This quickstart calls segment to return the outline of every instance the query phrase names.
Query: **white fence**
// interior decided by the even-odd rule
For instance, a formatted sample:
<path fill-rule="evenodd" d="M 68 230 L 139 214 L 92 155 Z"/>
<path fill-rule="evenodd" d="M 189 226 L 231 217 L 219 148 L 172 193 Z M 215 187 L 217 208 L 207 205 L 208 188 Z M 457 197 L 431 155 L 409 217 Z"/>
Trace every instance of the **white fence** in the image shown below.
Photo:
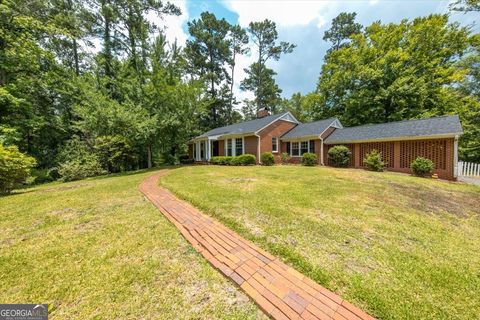
<path fill-rule="evenodd" d="M 474 163 L 459 161 L 458 164 L 458 176 L 480 177 L 480 164 L 478 163 Z"/>

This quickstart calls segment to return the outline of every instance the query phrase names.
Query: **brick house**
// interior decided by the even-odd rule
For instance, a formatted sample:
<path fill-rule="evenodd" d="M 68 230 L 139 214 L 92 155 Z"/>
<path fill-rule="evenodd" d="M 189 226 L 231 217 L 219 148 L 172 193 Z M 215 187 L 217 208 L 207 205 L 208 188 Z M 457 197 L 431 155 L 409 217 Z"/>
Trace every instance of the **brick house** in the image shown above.
<path fill-rule="evenodd" d="M 363 157 L 374 148 L 381 152 L 388 170 L 392 171 L 410 173 L 410 163 L 417 157 L 421 156 L 431 159 L 434 163 L 434 172 L 442 179 L 456 179 L 458 144 L 458 138 L 463 132 L 459 119 L 456 115 L 351 127 L 343 127 L 337 117 L 308 123 L 300 123 L 289 111 L 274 115 L 268 115 L 262 114 L 256 119 L 211 130 L 193 139 L 189 145 L 190 157 L 199 162 L 208 162 L 212 156 L 233 156 L 243 154 L 254 154 L 259 162 L 261 153 L 266 152 L 272 152 L 278 164 L 281 160 L 281 155 L 284 151 L 289 154 L 291 163 L 300 163 L 302 155 L 308 151 L 317 154 L 319 165 L 329 165 L 328 152 L 329 148 L 336 145 L 346 145 L 351 151 L 350 166 L 356 168 L 364 168 Z"/>

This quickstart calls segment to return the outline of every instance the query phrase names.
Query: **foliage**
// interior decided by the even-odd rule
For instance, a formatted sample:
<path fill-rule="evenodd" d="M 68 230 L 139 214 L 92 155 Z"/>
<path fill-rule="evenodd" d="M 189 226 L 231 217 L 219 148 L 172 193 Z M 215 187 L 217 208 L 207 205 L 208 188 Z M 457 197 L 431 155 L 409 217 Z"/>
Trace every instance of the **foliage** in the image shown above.
<path fill-rule="evenodd" d="M 256 159 L 255 155 L 251 154 L 244 154 L 242 155 L 237 156 L 232 160 L 232 164 L 237 165 L 243 165 L 241 166 L 250 165 L 255 165 L 256 163 Z"/>
<path fill-rule="evenodd" d="M 191 65 L 191 69 L 192 73 L 203 79 L 209 85 L 208 92 L 209 98 L 208 105 L 209 111 L 207 112 L 205 121 L 210 129 L 228 124 L 221 114 L 229 107 L 230 98 L 220 96 L 220 93 L 229 93 L 220 89 L 224 80 L 226 80 L 228 85 L 231 81 L 226 66 L 230 58 L 230 48 L 227 36 L 232 26 L 223 18 L 218 20 L 215 15 L 209 12 L 203 12 L 198 20 L 194 20 L 188 23 L 188 29 L 192 39 L 187 41 L 186 53 Z"/>
<path fill-rule="evenodd" d="M 328 150 L 328 156 L 330 161 L 333 166 L 338 167 L 348 167 L 349 165 L 351 152 L 349 148 L 345 146 L 341 145 L 336 146 L 332 147 Z"/>
<path fill-rule="evenodd" d="M 57 160 L 59 164 L 58 167 L 58 173 L 62 181 L 71 181 L 104 174 L 108 172 L 103 167 L 98 155 L 94 153 L 94 149 L 89 146 L 86 142 L 79 139 L 79 138 L 75 138 L 68 141 L 62 148 L 58 156 Z"/>
<path fill-rule="evenodd" d="M 136 163 L 136 156 L 133 149 L 127 140 L 121 136 L 118 135 L 114 136 L 100 136 L 95 139 L 94 150 L 103 168 L 110 172 L 118 172 L 135 169 L 132 165 L 132 163 Z"/>
<path fill-rule="evenodd" d="M 265 65 L 271 59 L 279 61 L 281 54 L 291 53 L 296 46 L 285 41 L 277 42 L 278 36 L 275 22 L 265 19 L 264 21 L 256 22 L 250 22 L 248 30 L 250 35 L 250 39 L 258 50 L 258 57 L 257 61 L 251 64 L 249 68 L 244 70 L 248 76 L 241 82 L 241 89 L 246 90 L 253 91 L 255 98 L 254 102 L 257 111 L 262 109 L 266 109 L 274 113 L 275 107 L 279 103 L 281 90 L 275 82 L 274 77 L 277 73 Z"/>
<path fill-rule="evenodd" d="M 290 158 L 291 158 L 289 153 L 287 152 L 283 152 L 281 155 L 281 160 L 282 164 L 288 164 L 290 160 Z"/>
<path fill-rule="evenodd" d="M 318 164 L 318 162 L 317 155 L 314 153 L 307 153 L 309 152 L 302 154 L 302 165 L 307 166 L 314 166 Z"/>
<path fill-rule="evenodd" d="M 51 169 L 42 169 L 34 168 L 30 170 L 31 180 L 33 180 L 29 183 L 36 184 L 41 184 L 49 182 L 51 182 L 57 179 L 59 177 L 56 177 Z"/>
<path fill-rule="evenodd" d="M 220 165 L 230 165 L 233 157 L 231 156 L 213 156 L 212 158 L 211 156 L 210 162 L 211 164 Z"/>
<path fill-rule="evenodd" d="M 322 98 L 321 104 L 314 112 L 314 119 L 320 119 L 337 116 L 345 126 L 350 126 L 429 117 L 450 114 L 459 114 L 462 124 L 466 129 L 460 144 L 460 155 L 469 154 L 470 160 L 480 153 L 480 145 L 477 138 L 479 129 L 478 122 L 474 122 L 480 111 L 480 104 L 477 98 L 470 97 L 471 91 L 464 86 L 466 79 L 479 83 L 468 74 L 474 65 L 473 58 L 478 56 L 478 51 L 474 50 L 478 43 L 478 35 L 472 35 L 470 29 L 448 21 L 448 15 L 431 15 L 410 20 L 403 20 L 397 24 L 376 22 L 365 28 L 362 32 L 351 35 L 348 40 L 348 44 L 327 54 L 318 82 L 317 92 Z M 462 59 L 470 59 L 468 63 Z"/>
<path fill-rule="evenodd" d="M 20 184 L 26 182 L 26 180 L 30 174 L 30 170 L 34 167 L 36 163 L 35 159 L 25 154 L 20 152 L 16 146 L 4 146 L 0 143 L 0 194 L 8 194 Z"/>
<path fill-rule="evenodd" d="M 332 48 L 329 50 L 337 50 L 343 46 L 348 45 L 348 42 L 344 42 L 352 37 L 350 36 L 360 33 L 362 28 L 361 24 L 355 22 L 356 14 L 355 12 L 351 13 L 342 12 L 336 17 L 332 21 L 332 25 L 329 30 L 325 31 L 324 35 L 323 40 L 332 42 Z"/>
<path fill-rule="evenodd" d="M 261 164 L 264 166 L 270 166 L 274 165 L 275 161 L 273 154 L 270 152 L 265 152 L 261 154 Z"/>
<path fill-rule="evenodd" d="M 242 154 L 244 155 L 234 156 L 217 156 L 211 157 L 210 162 L 211 164 L 222 165 L 242 166 L 251 165 L 255 165 L 256 163 L 256 159 L 255 155 L 249 154 Z"/>
<path fill-rule="evenodd" d="M 62 181 L 69 181 L 80 180 L 88 177 L 92 177 L 108 173 L 102 168 L 99 159 L 94 155 L 90 155 L 82 159 L 74 159 L 60 164 L 58 171 Z"/>
<path fill-rule="evenodd" d="M 370 152 L 366 154 L 363 160 L 363 161 L 367 168 L 367 170 L 374 171 L 384 171 L 385 167 L 385 162 L 383 161 L 382 154 L 378 151 L 374 149 Z"/>
<path fill-rule="evenodd" d="M 480 12 L 480 0 L 456 0 L 452 2 L 449 4 L 451 10 L 455 11 L 466 12 L 472 12 L 470 11 L 476 12 Z"/>
<path fill-rule="evenodd" d="M 431 175 L 433 171 L 434 164 L 433 164 L 432 160 L 422 157 L 417 157 L 411 164 L 411 169 L 414 175 L 422 177 L 432 176 Z"/>

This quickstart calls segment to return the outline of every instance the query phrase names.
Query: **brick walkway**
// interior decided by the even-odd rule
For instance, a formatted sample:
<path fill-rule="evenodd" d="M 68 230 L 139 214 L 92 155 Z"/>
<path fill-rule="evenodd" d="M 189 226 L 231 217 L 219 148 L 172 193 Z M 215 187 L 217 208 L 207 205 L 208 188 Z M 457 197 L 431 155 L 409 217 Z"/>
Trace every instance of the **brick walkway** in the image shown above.
<path fill-rule="evenodd" d="M 375 319 L 363 311 L 296 271 L 268 253 L 216 221 L 212 218 L 205 215 L 189 204 L 177 198 L 171 193 L 158 185 L 158 179 L 168 171 L 164 170 L 147 178 L 140 186 L 140 190 L 179 230 L 182 234 L 193 246 L 199 252 L 217 269 L 240 286 L 243 290 L 266 314 L 275 319 L 329 319 L 348 320 Z"/>

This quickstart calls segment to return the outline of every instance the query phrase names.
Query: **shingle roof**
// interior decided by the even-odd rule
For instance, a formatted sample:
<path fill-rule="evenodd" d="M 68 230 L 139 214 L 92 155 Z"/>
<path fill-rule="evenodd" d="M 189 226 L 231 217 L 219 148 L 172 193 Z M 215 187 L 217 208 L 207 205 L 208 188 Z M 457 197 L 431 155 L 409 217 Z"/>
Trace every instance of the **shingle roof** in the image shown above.
<path fill-rule="evenodd" d="M 261 118 L 239 123 L 217 128 L 211 130 L 206 132 L 196 138 L 203 138 L 211 136 L 215 136 L 231 134 L 239 134 L 256 132 L 269 124 L 274 121 L 284 116 L 290 112 L 286 112 L 278 114 L 272 115 Z"/>
<path fill-rule="evenodd" d="M 287 139 L 305 137 L 314 136 L 318 136 L 326 130 L 332 123 L 336 121 L 338 122 L 338 118 L 331 118 L 327 119 L 313 122 L 300 124 L 282 136 L 282 139 Z"/>
<path fill-rule="evenodd" d="M 358 141 L 363 141 L 389 139 L 404 137 L 416 137 L 442 135 L 459 135 L 463 133 L 460 121 L 456 114 L 451 116 L 444 116 L 424 119 L 410 120 L 380 124 L 376 124 L 344 128 L 335 130 L 329 137 L 325 139 L 325 143 L 344 143 Z"/>

